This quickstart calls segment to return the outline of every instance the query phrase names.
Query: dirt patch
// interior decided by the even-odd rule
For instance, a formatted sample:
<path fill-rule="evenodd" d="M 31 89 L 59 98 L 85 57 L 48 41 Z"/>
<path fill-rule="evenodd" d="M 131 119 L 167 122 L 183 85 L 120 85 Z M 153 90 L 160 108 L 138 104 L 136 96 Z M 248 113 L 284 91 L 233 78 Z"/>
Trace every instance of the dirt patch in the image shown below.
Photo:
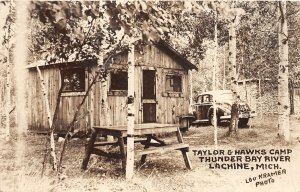
<path fill-rule="evenodd" d="M 272 176 L 274 182 L 256 187 L 255 182 L 246 183 L 246 179 L 257 177 L 261 174 L 277 171 L 272 169 L 268 170 L 255 170 L 209 169 L 209 163 L 200 161 L 199 156 L 193 155 L 193 150 L 215 150 L 213 139 L 213 127 L 206 125 L 195 127 L 191 127 L 189 131 L 183 134 L 184 141 L 190 144 L 191 147 L 189 155 L 193 166 L 193 170 L 186 170 L 182 156 L 179 151 L 173 151 L 166 153 L 149 155 L 145 164 L 139 165 L 139 158 L 136 158 L 135 178 L 127 182 L 124 178 L 124 174 L 121 169 L 121 162 L 107 158 L 100 158 L 97 156 L 92 156 L 86 171 L 81 171 L 80 168 L 84 153 L 84 147 L 85 139 L 78 139 L 72 140 L 68 146 L 64 162 L 66 176 L 63 181 L 58 182 L 57 177 L 48 163 L 45 176 L 41 177 L 42 166 L 45 144 L 45 135 L 28 134 L 25 139 L 24 156 L 21 166 L 16 163 L 16 139 L 8 143 L 1 141 L 0 146 L 0 167 L 1 171 L 0 176 L 1 181 L 0 186 L 0 191 L 118 191 L 219 191 L 299 191 L 300 169 L 298 162 L 300 162 L 299 141 L 296 139 L 300 137 L 300 122 L 296 119 L 291 119 L 291 132 L 293 137 L 292 142 L 286 143 L 277 138 L 277 121 L 276 116 L 267 116 L 262 119 L 258 118 L 254 119 L 251 129 L 240 129 L 238 138 L 226 137 L 227 127 L 223 126 L 218 129 L 218 149 L 222 150 L 273 149 L 292 149 L 291 160 L 287 162 L 280 163 L 281 169 L 286 169 L 286 174 Z M 173 137 L 165 136 L 164 139 L 168 141 Z M 57 143 L 58 150 L 61 146 Z"/>

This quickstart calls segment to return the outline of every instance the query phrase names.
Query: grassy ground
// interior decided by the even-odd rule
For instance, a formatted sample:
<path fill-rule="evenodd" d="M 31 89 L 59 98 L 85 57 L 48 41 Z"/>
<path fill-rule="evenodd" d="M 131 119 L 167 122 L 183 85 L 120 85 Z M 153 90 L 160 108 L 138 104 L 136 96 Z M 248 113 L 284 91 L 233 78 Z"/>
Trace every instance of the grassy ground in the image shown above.
<path fill-rule="evenodd" d="M 66 176 L 63 181 L 57 182 L 57 176 L 51 170 L 48 163 L 45 176 L 41 177 L 42 164 L 45 145 L 45 135 L 28 134 L 25 138 L 23 144 L 14 141 L 6 143 L 1 139 L 0 148 L 0 191 L 52 191 L 56 192 L 65 191 L 300 191 L 300 167 L 298 163 L 300 159 L 299 144 L 297 139 L 300 135 L 300 125 L 299 120 L 293 118 L 291 122 L 291 131 L 293 138 L 291 143 L 286 143 L 277 138 L 277 121 L 275 116 L 266 116 L 261 119 L 257 117 L 252 121 L 251 129 L 239 129 L 239 138 L 223 137 L 227 131 L 227 125 L 225 124 L 218 129 L 218 149 L 228 150 L 229 149 L 270 149 L 275 148 L 288 149 L 293 149 L 290 163 L 280 163 L 281 168 L 286 170 L 287 173 L 280 176 L 273 176 L 274 182 L 263 186 L 255 187 L 255 183 L 246 183 L 246 179 L 250 177 L 256 177 L 260 174 L 274 172 L 274 170 L 231 170 L 209 169 L 207 163 L 200 162 L 197 156 L 194 156 L 192 152 L 189 154 L 193 166 L 193 170 L 186 170 L 181 154 L 176 151 L 163 154 L 153 154 L 147 157 L 146 163 L 142 166 L 138 164 L 138 158 L 136 161 L 135 177 L 130 181 L 126 181 L 121 170 L 121 162 L 114 160 L 92 156 L 87 170 L 83 172 L 80 169 L 81 163 L 83 156 L 85 139 L 73 139 L 69 145 L 64 160 L 64 169 Z M 214 149 L 213 134 L 213 127 L 206 125 L 202 125 L 198 127 L 192 127 L 188 132 L 183 134 L 185 143 L 189 143 L 192 150 L 201 150 Z M 175 135 L 170 135 L 164 139 L 170 142 L 175 141 Z M 57 143 L 57 147 L 60 148 L 60 143 Z"/>

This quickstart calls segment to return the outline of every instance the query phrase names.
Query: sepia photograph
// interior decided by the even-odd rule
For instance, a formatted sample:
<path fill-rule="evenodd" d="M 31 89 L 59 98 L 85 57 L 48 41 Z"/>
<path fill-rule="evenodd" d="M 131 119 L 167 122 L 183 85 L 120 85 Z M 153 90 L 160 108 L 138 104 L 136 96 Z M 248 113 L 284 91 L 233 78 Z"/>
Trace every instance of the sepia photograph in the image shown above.
<path fill-rule="evenodd" d="M 200 1 L 190 0 L 182 1 L 149 0 L 49 1 L 5 0 L 0 3 L 0 192 L 79 192 L 90 191 L 113 192 L 189 192 L 210 191 L 223 192 L 300 192 L 300 44 L 300 1 L 270 1 L 214 0 Z"/>

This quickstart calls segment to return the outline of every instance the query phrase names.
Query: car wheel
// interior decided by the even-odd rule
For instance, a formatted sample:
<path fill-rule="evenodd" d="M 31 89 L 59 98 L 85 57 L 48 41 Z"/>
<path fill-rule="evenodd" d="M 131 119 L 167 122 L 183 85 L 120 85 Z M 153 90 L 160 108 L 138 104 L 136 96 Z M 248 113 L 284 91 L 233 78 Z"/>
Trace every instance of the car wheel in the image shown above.
<path fill-rule="evenodd" d="M 214 117 L 214 113 L 212 112 L 209 117 L 210 124 L 214 126 L 214 122 L 215 118 Z M 219 118 L 217 117 L 216 116 L 217 120 L 217 125 L 219 125 Z"/>
<path fill-rule="evenodd" d="M 239 119 L 239 127 L 247 127 L 248 121 L 249 123 L 249 118 L 241 118 L 243 119 Z"/>

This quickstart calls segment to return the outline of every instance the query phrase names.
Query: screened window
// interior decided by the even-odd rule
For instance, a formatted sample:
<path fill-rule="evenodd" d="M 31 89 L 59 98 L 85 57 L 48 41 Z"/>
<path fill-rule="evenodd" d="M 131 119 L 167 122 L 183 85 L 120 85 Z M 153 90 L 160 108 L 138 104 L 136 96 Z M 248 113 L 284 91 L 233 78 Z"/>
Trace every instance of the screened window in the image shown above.
<path fill-rule="evenodd" d="M 62 79 L 63 92 L 81 92 L 85 91 L 85 69 L 83 68 L 70 68 L 72 69 L 68 69 L 61 71 Z"/>
<path fill-rule="evenodd" d="M 110 89 L 113 90 L 128 90 L 128 74 L 127 72 L 119 71 L 120 72 L 112 73 L 111 74 L 111 84 Z"/>
<path fill-rule="evenodd" d="M 181 76 L 177 75 L 167 75 L 166 78 L 166 91 L 175 92 L 182 92 L 182 80 Z"/>

